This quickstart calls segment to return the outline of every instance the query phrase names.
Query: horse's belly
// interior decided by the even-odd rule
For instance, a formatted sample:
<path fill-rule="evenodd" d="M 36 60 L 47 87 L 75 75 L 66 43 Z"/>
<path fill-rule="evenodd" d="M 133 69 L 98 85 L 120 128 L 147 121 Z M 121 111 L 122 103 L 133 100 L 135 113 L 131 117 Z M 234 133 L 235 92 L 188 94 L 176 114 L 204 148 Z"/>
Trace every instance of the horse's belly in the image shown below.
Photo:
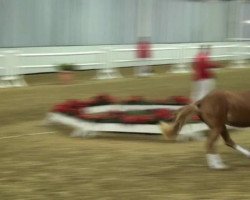
<path fill-rule="evenodd" d="M 238 114 L 234 113 L 235 114 L 230 113 L 228 114 L 227 119 L 228 122 L 226 123 L 229 125 L 239 127 L 250 127 L 250 112 L 242 111 L 244 112 L 236 113 Z"/>
<path fill-rule="evenodd" d="M 231 126 L 238 127 L 250 127 L 250 124 L 248 122 L 244 122 L 238 121 L 239 122 L 233 121 L 235 122 L 229 122 L 226 124 Z"/>

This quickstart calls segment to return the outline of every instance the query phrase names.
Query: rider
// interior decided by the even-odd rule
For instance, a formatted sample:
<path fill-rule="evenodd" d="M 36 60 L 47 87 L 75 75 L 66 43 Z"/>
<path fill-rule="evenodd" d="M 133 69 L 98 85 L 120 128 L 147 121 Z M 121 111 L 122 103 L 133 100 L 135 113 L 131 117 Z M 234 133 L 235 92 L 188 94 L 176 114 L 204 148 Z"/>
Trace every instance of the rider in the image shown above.
<path fill-rule="evenodd" d="M 201 45 L 200 49 L 194 60 L 193 67 L 193 86 L 191 94 L 191 97 L 192 101 L 196 101 L 201 99 L 205 96 L 211 91 L 215 89 L 215 75 L 213 71 L 211 71 L 211 68 L 215 68 L 216 67 L 214 63 L 210 61 L 210 53 L 211 49 L 210 45 Z"/>
<path fill-rule="evenodd" d="M 137 58 L 141 61 L 142 65 L 137 67 L 135 73 L 136 76 L 151 76 L 153 71 L 152 66 L 148 65 L 147 63 L 149 59 L 150 59 L 152 55 L 151 50 L 151 44 L 149 40 L 150 39 L 146 37 L 141 37 L 139 40 L 138 44 L 137 42 L 137 49 L 136 54 Z"/>

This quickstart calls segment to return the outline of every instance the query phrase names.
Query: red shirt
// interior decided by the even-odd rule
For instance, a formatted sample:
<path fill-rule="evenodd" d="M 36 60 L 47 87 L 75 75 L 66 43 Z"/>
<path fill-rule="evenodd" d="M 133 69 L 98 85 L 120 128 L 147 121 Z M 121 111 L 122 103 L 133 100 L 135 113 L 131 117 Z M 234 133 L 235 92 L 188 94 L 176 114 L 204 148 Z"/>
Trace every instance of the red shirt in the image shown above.
<path fill-rule="evenodd" d="M 144 42 L 139 42 L 137 45 L 137 58 L 147 58 L 151 57 L 151 46 L 149 42 L 146 42 L 142 41 Z"/>
<path fill-rule="evenodd" d="M 207 54 L 203 53 L 199 53 L 196 57 L 194 62 L 194 66 L 193 68 L 194 72 L 193 77 L 194 80 L 200 80 L 214 78 L 215 76 L 213 72 L 210 69 L 215 67 L 213 63 L 211 63 L 209 58 Z"/>

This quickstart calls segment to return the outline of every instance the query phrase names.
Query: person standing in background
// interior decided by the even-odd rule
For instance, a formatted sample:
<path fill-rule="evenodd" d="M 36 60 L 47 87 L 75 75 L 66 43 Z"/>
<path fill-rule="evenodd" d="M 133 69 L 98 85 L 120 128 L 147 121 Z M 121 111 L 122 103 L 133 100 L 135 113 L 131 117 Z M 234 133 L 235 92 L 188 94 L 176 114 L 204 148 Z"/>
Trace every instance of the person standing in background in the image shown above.
<path fill-rule="evenodd" d="M 193 78 L 193 84 L 191 94 L 191 100 L 194 102 L 200 100 L 210 92 L 215 89 L 216 85 L 216 77 L 214 73 L 211 69 L 212 68 L 216 68 L 217 66 L 210 60 L 211 46 L 209 45 L 201 45 L 200 49 L 194 60 L 193 67 L 193 75 L 192 80 Z"/>
<path fill-rule="evenodd" d="M 137 48 L 136 55 L 138 59 L 142 62 L 143 62 L 142 65 L 135 68 L 135 75 L 140 77 L 147 76 L 153 75 L 152 74 L 152 66 L 150 66 L 146 63 L 151 56 L 152 56 L 151 49 L 151 42 L 150 44 L 149 39 L 142 37 L 144 38 L 140 38 L 139 42 L 137 44 Z"/>

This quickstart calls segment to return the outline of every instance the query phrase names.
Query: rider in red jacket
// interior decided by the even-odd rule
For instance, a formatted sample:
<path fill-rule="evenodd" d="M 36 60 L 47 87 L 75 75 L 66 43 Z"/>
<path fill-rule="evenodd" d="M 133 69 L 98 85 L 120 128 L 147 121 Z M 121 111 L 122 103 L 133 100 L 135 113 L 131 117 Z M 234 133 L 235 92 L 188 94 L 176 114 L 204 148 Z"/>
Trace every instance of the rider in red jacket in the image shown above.
<path fill-rule="evenodd" d="M 151 57 L 151 43 L 150 43 L 148 38 L 140 38 L 139 42 L 137 44 L 137 49 L 136 54 L 137 58 L 141 61 L 141 66 L 138 66 L 136 69 L 135 74 L 138 76 L 148 76 L 152 75 L 152 67 L 147 64 L 147 62 Z"/>
<path fill-rule="evenodd" d="M 209 54 L 210 49 L 205 50 L 201 50 L 197 55 L 194 62 L 193 69 L 194 71 L 193 78 L 195 81 L 200 80 L 215 78 L 215 75 L 213 71 L 211 71 L 211 68 L 215 68 L 216 66 L 210 61 Z"/>
<path fill-rule="evenodd" d="M 215 75 L 211 68 L 215 68 L 216 67 L 214 63 L 210 61 L 210 46 L 204 46 L 202 45 L 199 52 L 196 56 L 194 60 L 193 67 L 193 80 L 194 82 L 191 97 L 193 101 L 196 101 L 203 98 L 205 96 L 211 91 L 215 88 Z"/>

